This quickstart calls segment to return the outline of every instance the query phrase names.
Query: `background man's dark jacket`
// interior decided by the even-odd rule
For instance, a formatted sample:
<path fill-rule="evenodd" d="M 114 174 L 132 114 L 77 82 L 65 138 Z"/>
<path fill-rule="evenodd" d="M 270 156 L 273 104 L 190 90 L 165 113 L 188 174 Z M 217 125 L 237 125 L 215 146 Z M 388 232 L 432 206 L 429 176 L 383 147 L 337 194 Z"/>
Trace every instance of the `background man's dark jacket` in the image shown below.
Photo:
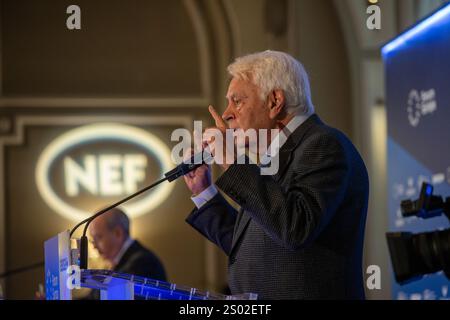
<path fill-rule="evenodd" d="M 221 195 L 217 195 L 200 209 L 194 209 L 187 219 L 188 223 L 223 250 L 229 256 L 229 286 L 233 294 L 252 292 L 257 293 L 260 299 L 364 299 L 362 267 L 363 238 L 368 201 L 368 176 L 364 163 L 356 149 L 344 134 L 322 123 L 318 116 L 313 115 L 295 130 L 281 148 L 279 154 L 279 172 L 273 176 L 260 175 L 260 168 L 255 165 L 233 165 L 217 180 L 216 185 L 242 208 L 238 211 L 234 210 Z"/>
<path fill-rule="evenodd" d="M 163 265 L 154 253 L 142 246 L 139 242 L 135 240 L 124 254 L 118 263 L 113 270 L 120 273 L 125 273 L 163 281 L 167 281 L 165 271 Z"/>
<path fill-rule="evenodd" d="M 113 269 L 113 271 L 149 278 L 156 280 L 167 281 L 165 271 L 162 263 L 154 253 L 140 244 L 136 239 L 125 252 L 117 265 Z M 100 290 L 93 290 L 82 300 L 100 300 Z"/>

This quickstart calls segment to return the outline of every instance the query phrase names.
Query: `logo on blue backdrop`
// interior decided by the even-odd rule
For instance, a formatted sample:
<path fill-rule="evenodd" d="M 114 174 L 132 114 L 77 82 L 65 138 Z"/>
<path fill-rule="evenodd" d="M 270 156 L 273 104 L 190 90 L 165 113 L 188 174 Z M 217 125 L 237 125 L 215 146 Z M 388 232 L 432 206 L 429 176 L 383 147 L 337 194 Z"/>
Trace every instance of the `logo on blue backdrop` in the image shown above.
<path fill-rule="evenodd" d="M 419 91 L 419 90 L 414 89 L 410 91 L 408 98 L 407 107 L 408 119 L 411 126 L 416 127 L 419 125 L 421 117 L 433 114 L 437 110 L 436 93 L 435 89 L 423 90 Z"/>

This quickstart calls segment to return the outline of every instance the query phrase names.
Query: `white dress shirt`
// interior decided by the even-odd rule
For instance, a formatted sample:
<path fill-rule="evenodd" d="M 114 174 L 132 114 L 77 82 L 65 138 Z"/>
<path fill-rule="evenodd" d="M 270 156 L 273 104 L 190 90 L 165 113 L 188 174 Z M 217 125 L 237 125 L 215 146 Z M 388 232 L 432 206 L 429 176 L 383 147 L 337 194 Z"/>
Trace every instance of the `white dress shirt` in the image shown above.
<path fill-rule="evenodd" d="M 113 263 L 114 267 L 117 266 L 125 253 L 134 242 L 134 241 L 135 240 L 130 237 L 128 237 L 123 244 L 121 248 L 115 257 L 114 256 Z"/>

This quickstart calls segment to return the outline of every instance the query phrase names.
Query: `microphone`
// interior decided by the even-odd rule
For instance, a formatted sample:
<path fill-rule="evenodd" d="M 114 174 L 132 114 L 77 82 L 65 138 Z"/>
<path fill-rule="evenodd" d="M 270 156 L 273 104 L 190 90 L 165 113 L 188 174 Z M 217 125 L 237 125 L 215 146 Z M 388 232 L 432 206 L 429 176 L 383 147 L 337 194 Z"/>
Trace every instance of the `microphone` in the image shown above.
<path fill-rule="evenodd" d="M 214 159 L 211 153 L 206 148 L 195 154 L 189 159 L 183 162 L 170 171 L 164 174 L 164 178 L 161 179 L 150 185 L 99 211 L 90 217 L 85 219 L 76 225 L 70 232 L 70 237 L 81 225 L 85 224 L 82 236 L 80 239 L 80 269 L 87 269 L 88 265 L 88 240 L 86 235 L 89 224 L 97 217 L 124 203 L 153 188 L 165 181 L 171 182 L 205 164 L 209 164 Z"/>
<path fill-rule="evenodd" d="M 171 182 L 182 176 L 183 176 L 192 171 L 205 164 L 210 164 L 214 158 L 207 147 L 201 151 L 195 154 L 189 159 L 184 161 L 172 170 L 166 173 L 165 175 L 170 183 Z"/>

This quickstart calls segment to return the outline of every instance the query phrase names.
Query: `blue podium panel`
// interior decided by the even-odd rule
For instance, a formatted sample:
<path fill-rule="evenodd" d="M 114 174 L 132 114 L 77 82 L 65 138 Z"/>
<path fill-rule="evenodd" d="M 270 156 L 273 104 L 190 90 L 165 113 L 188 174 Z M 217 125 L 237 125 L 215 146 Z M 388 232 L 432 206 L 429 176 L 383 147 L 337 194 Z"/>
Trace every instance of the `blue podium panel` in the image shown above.
<path fill-rule="evenodd" d="M 449 227 L 449 222 L 445 216 L 425 220 L 413 217 L 403 218 L 400 211 L 400 201 L 407 199 L 418 199 L 422 182 L 426 181 L 434 185 L 434 195 L 450 196 L 450 4 L 448 4 L 387 44 L 381 49 L 385 66 L 386 88 L 386 100 L 388 124 L 388 205 L 390 231 L 406 231 L 415 233 L 436 230 Z M 441 272 L 401 286 L 397 284 L 393 277 L 393 299 L 432 299 L 449 298 L 449 281 Z"/>
<path fill-rule="evenodd" d="M 108 270 L 81 270 L 81 287 L 101 290 L 103 298 L 111 300 L 116 298 L 122 300 L 136 299 L 147 300 L 257 300 L 257 294 L 251 293 L 247 293 L 235 295 L 227 295 L 204 291 L 189 287 L 133 275 L 120 273 Z"/>
<path fill-rule="evenodd" d="M 46 241 L 44 245 L 45 265 L 45 282 L 46 300 L 72 300 L 71 291 L 67 285 L 68 277 L 67 270 L 70 264 L 71 259 L 70 256 L 70 240 L 69 231 L 65 231 Z"/>

